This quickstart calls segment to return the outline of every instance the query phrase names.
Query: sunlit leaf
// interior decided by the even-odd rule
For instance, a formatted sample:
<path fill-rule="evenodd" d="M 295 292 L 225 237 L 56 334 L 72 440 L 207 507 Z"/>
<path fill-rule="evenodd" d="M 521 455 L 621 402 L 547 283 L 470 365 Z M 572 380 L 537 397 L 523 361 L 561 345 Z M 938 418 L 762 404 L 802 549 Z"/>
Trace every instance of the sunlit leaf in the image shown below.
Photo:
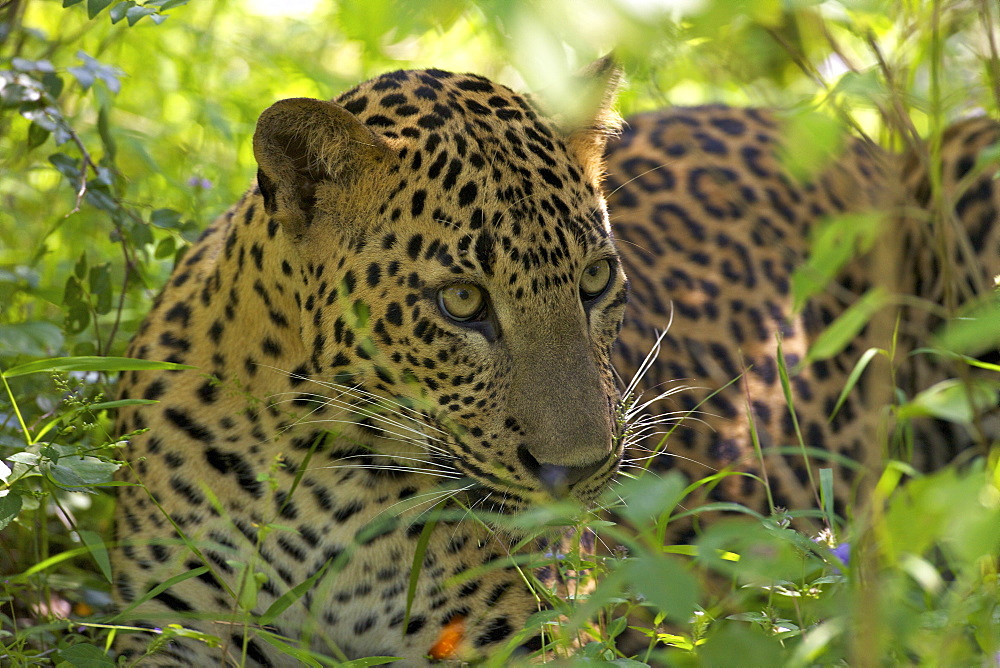
<path fill-rule="evenodd" d="M 766 635 L 763 630 L 752 626 L 741 625 L 731 621 L 715 626 L 715 633 L 711 634 L 704 645 L 699 647 L 698 654 L 704 665 L 715 666 L 774 666 L 785 665 L 784 657 L 787 656 L 777 640 Z"/>
<path fill-rule="evenodd" d="M 1000 299 L 991 299 L 988 303 L 980 305 L 961 316 L 949 322 L 938 337 L 938 345 L 945 349 L 970 355 L 976 355 L 983 352 L 1000 348 Z"/>
<path fill-rule="evenodd" d="M 60 371 L 114 371 L 137 370 L 172 370 L 191 369 L 196 367 L 168 362 L 116 357 L 88 356 L 90 357 L 71 357 L 43 359 L 13 367 L 3 372 L 3 376 L 9 378 L 34 373 Z"/>
<path fill-rule="evenodd" d="M 807 298 L 824 290 L 829 283 L 846 264 L 860 253 L 869 249 L 882 230 L 882 215 L 875 213 L 845 214 L 837 216 L 814 228 L 808 260 L 794 271 L 791 279 L 795 310 L 801 309 Z"/>
<path fill-rule="evenodd" d="M 948 379 L 938 383 L 923 391 L 899 409 L 900 416 L 905 418 L 918 417 L 931 417 L 962 424 L 971 424 L 976 414 L 981 414 L 1000 405 L 1000 382 L 983 379 L 972 379 L 967 382 L 957 379 Z"/>
<path fill-rule="evenodd" d="M 782 136 L 783 144 L 779 153 L 779 159 L 782 165 L 794 178 L 803 183 L 810 182 L 826 169 L 838 158 L 843 146 L 845 134 L 842 124 L 830 116 L 816 112 L 808 111 L 788 114 L 783 117 Z"/>
<path fill-rule="evenodd" d="M 890 301 L 888 293 L 880 288 L 872 288 L 846 310 L 819 335 L 809 348 L 806 358 L 806 362 L 828 359 L 840 353 L 853 342 L 874 315 Z"/>
<path fill-rule="evenodd" d="M 672 558 L 645 554 L 633 559 L 628 560 L 624 568 L 624 576 L 628 586 L 644 596 L 649 602 L 675 622 L 685 622 L 692 615 L 698 596 L 698 587 L 693 575 Z"/>

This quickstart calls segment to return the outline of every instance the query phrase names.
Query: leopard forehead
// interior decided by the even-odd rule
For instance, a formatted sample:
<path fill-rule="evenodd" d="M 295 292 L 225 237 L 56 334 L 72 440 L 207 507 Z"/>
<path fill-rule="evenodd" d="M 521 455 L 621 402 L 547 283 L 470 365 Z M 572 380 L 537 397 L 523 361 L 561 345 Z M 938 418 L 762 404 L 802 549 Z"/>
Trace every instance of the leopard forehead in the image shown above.
<path fill-rule="evenodd" d="M 434 70 L 390 72 L 356 87 L 335 100 L 393 148 L 398 158 L 398 179 L 379 206 L 375 215 L 397 229 L 405 230 L 411 249 L 445 260 L 455 274 L 471 270 L 488 277 L 501 271 L 499 279 L 510 279 L 520 271 L 532 271 L 539 280 L 531 291 L 537 293 L 539 284 L 568 284 L 575 281 L 579 259 L 598 252 L 614 254 L 602 194 L 567 144 L 566 135 L 553 120 L 542 115 L 529 99 L 483 77 Z"/>

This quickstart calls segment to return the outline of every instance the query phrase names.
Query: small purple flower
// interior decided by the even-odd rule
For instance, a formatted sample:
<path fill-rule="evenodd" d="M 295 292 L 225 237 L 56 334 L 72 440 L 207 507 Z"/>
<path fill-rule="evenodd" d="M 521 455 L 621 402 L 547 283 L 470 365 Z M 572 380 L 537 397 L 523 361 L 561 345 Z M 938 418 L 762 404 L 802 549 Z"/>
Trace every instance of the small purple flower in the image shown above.
<path fill-rule="evenodd" d="M 850 547 L 849 543 L 842 543 L 830 551 L 846 565 L 849 563 L 850 551 Z"/>
<path fill-rule="evenodd" d="M 212 183 L 207 178 L 195 176 L 193 176 L 188 179 L 187 184 L 190 187 L 195 188 L 199 188 L 203 190 L 207 190 L 212 188 Z"/>

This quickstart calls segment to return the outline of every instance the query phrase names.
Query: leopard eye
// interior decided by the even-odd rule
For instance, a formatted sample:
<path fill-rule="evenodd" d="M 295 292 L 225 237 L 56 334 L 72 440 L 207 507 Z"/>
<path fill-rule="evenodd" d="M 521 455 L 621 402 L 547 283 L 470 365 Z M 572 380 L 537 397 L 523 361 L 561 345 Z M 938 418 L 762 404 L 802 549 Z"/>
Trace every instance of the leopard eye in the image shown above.
<path fill-rule="evenodd" d="M 482 313 L 485 303 L 484 291 L 478 286 L 471 284 L 457 284 L 440 289 L 438 293 L 439 306 L 446 316 L 456 321 L 461 322 L 475 319 Z"/>
<path fill-rule="evenodd" d="M 610 260 L 604 259 L 595 262 L 585 268 L 580 281 L 580 289 L 585 298 L 592 298 L 597 296 L 603 292 L 610 282 L 612 272 Z"/>

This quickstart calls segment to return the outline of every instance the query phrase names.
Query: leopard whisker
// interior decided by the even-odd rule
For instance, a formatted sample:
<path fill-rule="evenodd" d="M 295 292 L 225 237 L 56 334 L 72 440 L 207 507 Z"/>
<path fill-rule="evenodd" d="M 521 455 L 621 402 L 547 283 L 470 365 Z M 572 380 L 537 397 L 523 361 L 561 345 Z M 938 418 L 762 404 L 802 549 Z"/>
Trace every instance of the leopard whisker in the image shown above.
<path fill-rule="evenodd" d="M 410 506 L 409 510 L 415 510 L 423 506 L 435 503 L 446 498 L 455 496 L 474 487 L 475 482 L 466 486 L 455 489 L 435 489 L 400 500 L 387 507 L 374 516 L 376 518 L 397 506 L 413 501 L 422 497 L 431 497 L 415 503 Z M 408 527 L 412 526 L 420 516 L 419 512 L 407 525 Z"/>
<path fill-rule="evenodd" d="M 702 461 L 675 453 L 664 450 L 657 453 L 657 456 L 666 456 L 690 462 L 703 467 L 708 470 L 716 473 L 721 470 Z M 645 467 L 632 465 L 631 462 L 639 460 L 628 458 L 621 463 L 620 467 L 623 468 L 631 466 L 635 468 L 641 468 L 644 470 L 649 470 Z"/>
<path fill-rule="evenodd" d="M 383 431 L 384 434 L 393 434 L 380 436 L 386 440 L 415 445 L 451 458 L 456 458 L 454 455 L 446 450 L 409 436 L 403 436 L 390 432 Z M 301 425 L 317 425 L 340 424 L 356 426 L 359 423 L 349 420 L 345 420 L 327 419 L 322 419 L 303 421 L 296 424 Z"/>
<path fill-rule="evenodd" d="M 426 417 L 423 412 L 401 403 L 391 403 L 391 400 L 356 386 L 350 388 L 333 383 L 327 383 L 323 381 L 314 381 L 322 386 L 326 386 L 332 389 L 339 388 L 345 388 L 344 393 L 359 399 L 368 400 L 374 400 L 375 405 L 379 406 L 402 417 L 413 418 L 404 414 L 411 413 L 418 418 Z M 444 435 L 448 435 L 448 432 L 433 425 L 426 425 L 430 428 Z"/>
<path fill-rule="evenodd" d="M 376 412 L 365 406 L 360 406 L 321 395 L 315 395 L 307 393 L 296 393 L 298 397 L 305 396 L 311 396 L 320 400 L 322 407 L 331 407 L 344 409 L 350 412 L 368 419 L 381 421 L 431 440 L 435 440 L 444 443 L 443 439 L 425 433 L 419 429 L 399 421 L 381 413 Z M 277 403 L 287 403 L 296 399 L 287 399 Z M 401 418 L 408 420 L 413 419 L 399 413 Z M 318 408 L 310 412 L 311 416 Z M 434 429 L 434 427 L 420 423 L 423 426 L 429 426 Z"/>
<path fill-rule="evenodd" d="M 650 406 L 666 398 L 678 393 L 697 388 L 685 385 L 671 388 L 658 394 L 652 398 L 639 403 L 643 396 L 642 392 L 638 395 L 625 412 L 626 421 L 633 416 L 640 413 Z"/>
<path fill-rule="evenodd" d="M 429 466 L 433 466 L 441 468 L 445 468 L 455 472 L 459 472 L 455 468 L 445 464 L 433 462 L 421 459 L 417 457 L 412 457 L 402 456 L 384 453 L 372 452 L 363 454 L 354 454 L 338 458 L 344 460 L 372 457 L 378 457 L 389 458 L 395 460 L 410 461 Z"/>
<path fill-rule="evenodd" d="M 666 328 L 658 335 L 651 348 L 638 368 L 626 388 L 622 394 L 623 397 L 629 397 L 633 395 L 639 383 L 652 367 L 660 352 L 663 338 L 665 337 L 672 325 L 674 316 L 674 311 L 671 303 L 670 312 Z"/>
<path fill-rule="evenodd" d="M 270 365 L 260 364 L 258 366 L 282 373 L 294 378 L 310 382 L 326 388 L 339 391 L 340 395 L 360 399 L 374 399 L 376 405 L 402 417 L 412 419 L 403 412 L 408 411 L 419 417 L 423 416 L 422 412 L 401 403 L 392 403 L 391 400 L 363 389 L 359 386 L 350 386 L 291 373 L 285 370 Z M 277 394 L 294 394 L 298 396 L 311 396 L 328 400 L 332 398 L 327 395 L 321 395 L 303 392 L 288 391 Z M 432 425 L 425 425 L 429 428 L 446 435 L 446 431 Z"/>
<path fill-rule="evenodd" d="M 427 434 L 416 427 L 399 421 L 383 414 L 375 412 L 366 407 L 358 406 L 319 395 L 314 395 L 322 400 L 321 407 L 332 407 L 344 409 L 348 412 L 363 418 L 385 423 L 416 435 L 422 438 L 443 443 L 446 442 L 439 437 Z M 314 414 L 319 408 L 318 407 L 305 416 Z M 275 403 L 286 403 L 293 400 L 284 400 Z M 293 424 L 303 424 L 301 419 Z M 403 419 L 411 420 L 411 418 L 403 416 Z M 358 423 L 354 419 L 351 423 Z M 424 427 L 424 422 L 419 424 Z"/>
<path fill-rule="evenodd" d="M 641 178 L 646 175 L 658 170 L 669 167 L 669 163 L 664 163 L 650 168 L 645 171 L 638 174 L 627 180 L 610 192 L 605 193 L 605 199 L 610 199 L 612 195 L 616 194 L 620 189 Z"/>
<path fill-rule="evenodd" d="M 343 465 L 326 465 L 311 467 L 308 470 L 362 469 L 414 473 L 452 480 L 460 479 L 464 476 L 456 475 L 449 475 L 439 471 L 422 469 L 414 467 L 377 465 L 353 464 L 345 464 Z"/>

